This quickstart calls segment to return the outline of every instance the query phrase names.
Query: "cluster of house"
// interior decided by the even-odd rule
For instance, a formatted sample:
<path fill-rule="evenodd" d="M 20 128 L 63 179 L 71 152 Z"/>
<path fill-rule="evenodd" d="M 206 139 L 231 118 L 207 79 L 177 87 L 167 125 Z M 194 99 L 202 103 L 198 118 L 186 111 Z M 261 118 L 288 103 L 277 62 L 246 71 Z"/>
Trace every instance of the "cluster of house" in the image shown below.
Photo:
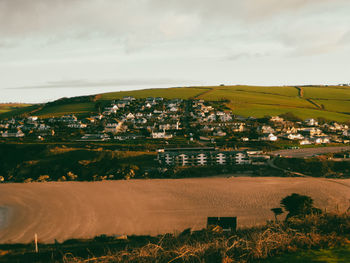
<path fill-rule="evenodd" d="M 124 97 L 123 99 L 113 102 L 104 108 L 100 118 L 105 120 L 105 123 L 103 132 L 113 135 L 113 138 L 119 140 L 125 140 L 146 137 L 144 132 L 139 131 L 146 131 L 147 137 L 150 137 L 154 139 L 170 139 L 175 135 L 167 131 L 176 131 L 182 129 L 181 122 L 183 114 L 183 105 L 184 103 L 182 99 L 177 99 L 167 100 L 161 97 L 149 97 L 145 99 L 136 99 L 132 97 Z"/>
<path fill-rule="evenodd" d="M 294 141 L 298 141 L 300 145 L 319 144 L 325 144 L 333 142 L 336 143 L 350 143 L 350 133 L 348 125 L 344 124 L 339 124 L 335 122 L 329 123 L 319 124 L 318 121 L 312 118 L 306 120 L 302 122 L 294 122 L 286 121 L 282 118 L 275 116 L 270 119 L 270 125 L 262 125 L 257 128 L 258 132 L 262 133 L 264 135 L 258 139 L 260 140 L 271 141 L 276 141 L 280 139 L 285 139 Z"/>
<path fill-rule="evenodd" d="M 0 121 L 0 137 L 9 138 L 21 138 L 33 133 L 35 131 L 37 134 L 39 139 L 45 136 L 53 136 L 55 133 L 53 129 L 48 125 L 46 121 L 35 116 L 31 116 L 27 118 L 20 118 L 16 119 L 4 120 Z"/>
<path fill-rule="evenodd" d="M 308 119 L 302 122 L 294 122 L 285 120 L 281 117 L 275 116 L 264 122 L 252 117 L 247 118 L 233 115 L 231 111 L 225 110 L 219 110 L 219 102 L 214 103 L 202 100 L 167 99 L 160 97 L 149 97 L 145 99 L 139 99 L 129 96 L 100 106 L 99 113 L 80 119 L 73 115 L 68 115 L 44 119 L 34 116 L 0 121 L 0 137 L 23 137 L 34 134 L 38 138 L 43 139 L 49 136 L 67 134 L 66 138 L 73 140 L 86 141 L 131 140 L 141 138 L 164 139 L 170 139 L 177 136 L 185 136 L 191 140 L 212 141 L 221 137 L 235 137 L 243 141 L 267 141 L 274 142 L 282 139 L 296 141 L 302 145 L 328 143 L 333 142 L 348 143 L 350 139 L 350 131 L 347 125 L 334 122 L 330 123 L 319 124 L 316 119 Z"/>
<path fill-rule="evenodd" d="M 179 148 L 159 149 L 157 159 L 160 165 L 167 166 L 196 166 L 219 165 L 242 165 L 246 164 L 259 165 L 264 165 L 270 158 L 270 156 L 264 154 L 260 151 L 225 151 L 219 150 L 213 147 L 207 147 L 205 148 Z"/>

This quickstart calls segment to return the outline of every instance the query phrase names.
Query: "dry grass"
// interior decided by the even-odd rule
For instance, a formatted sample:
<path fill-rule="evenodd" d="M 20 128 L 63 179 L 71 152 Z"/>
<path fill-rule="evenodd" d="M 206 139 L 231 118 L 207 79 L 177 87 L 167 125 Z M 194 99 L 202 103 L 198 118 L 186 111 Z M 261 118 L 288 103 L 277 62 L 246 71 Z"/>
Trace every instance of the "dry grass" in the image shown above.
<path fill-rule="evenodd" d="M 309 249 L 328 248 L 345 244 L 349 242 L 348 238 L 350 231 L 350 215 L 344 214 L 327 214 L 323 215 L 310 215 L 305 218 L 294 218 L 287 222 L 278 223 L 268 222 L 264 227 L 240 230 L 234 235 L 228 235 L 210 232 L 206 230 L 183 234 L 178 236 L 170 235 L 161 236 L 158 243 L 150 243 L 140 248 L 130 249 L 114 252 L 109 250 L 104 256 L 85 259 L 75 257 L 71 254 L 65 254 L 63 262 L 68 263 L 86 262 L 93 263 L 126 262 L 223 262 L 253 262 L 285 253 L 295 252 L 301 249 Z"/>

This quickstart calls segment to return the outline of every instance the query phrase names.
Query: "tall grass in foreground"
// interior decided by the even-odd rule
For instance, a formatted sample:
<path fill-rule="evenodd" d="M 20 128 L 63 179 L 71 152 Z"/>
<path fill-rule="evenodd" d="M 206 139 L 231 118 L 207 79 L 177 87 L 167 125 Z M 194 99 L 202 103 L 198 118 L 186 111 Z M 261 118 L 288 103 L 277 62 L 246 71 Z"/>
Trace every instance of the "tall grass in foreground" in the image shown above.
<path fill-rule="evenodd" d="M 192 232 L 188 230 L 176 236 L 170 234 L 159 236 L 156 242 L 151 243 L 139 248 L 127 248 L 121 251 L 108 250 L 104 256 L 85 258 L 77 258 L 70 254 L 66 254 L 63 259 L 64 263 L 87 262 L 91 263 L 124 262 L 177 262 L 218 262 L 222 263 L 235 262 L 255 262 L 285 253 L 295 252 L 302 249 L 310 249 L 329 248 L 337 246 L 341 246 L 349 243 L 350 233 L 350 214 L 332 214 L 328 213 L 319 215 L 312 214 L 304 217 L 294 217 L 285 222 L 268 222 L 266 226 L 239 230 L 235 233 L 230 235 L 223 233 L 217 233 L 207 230 L 198 231 Z"/>

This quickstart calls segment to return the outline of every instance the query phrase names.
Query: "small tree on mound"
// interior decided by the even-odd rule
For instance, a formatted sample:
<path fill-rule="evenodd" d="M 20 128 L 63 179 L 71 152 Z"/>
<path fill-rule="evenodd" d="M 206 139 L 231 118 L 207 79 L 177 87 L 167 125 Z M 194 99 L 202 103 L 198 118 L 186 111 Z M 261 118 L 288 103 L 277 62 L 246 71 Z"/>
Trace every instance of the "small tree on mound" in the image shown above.
<path fill-rule="evenodd" d="M 286 218 L 286 220 L 291 217 L 296 216 L 306 216 L 304 215 L 315 213 L 320 214 L 322 211 L 319 209 L 314 207 L 313 204 L 313 200 L 311 197 L 297 194 L 293 192 L 293 194 L 282 199 L 280 203 L 283 208 L 288 212 L 289 212 Z"/>

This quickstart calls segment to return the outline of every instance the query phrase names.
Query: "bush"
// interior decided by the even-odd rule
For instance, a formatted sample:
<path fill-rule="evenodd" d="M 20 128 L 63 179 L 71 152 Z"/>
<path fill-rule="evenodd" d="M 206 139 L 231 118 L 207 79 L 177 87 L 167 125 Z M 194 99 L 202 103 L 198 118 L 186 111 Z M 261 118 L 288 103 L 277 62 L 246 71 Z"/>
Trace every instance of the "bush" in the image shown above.
<path fill-rule="evenodd" d="M 297 194 L 293 192 L 293 194 L 282 199 L 280 203 L 281 203 L 282 207 L 284 207 L 287 212 L 289 212 L 286 218 L 286 220 L 294 216 L 304 216 L 310 214 L 318 214 L 322 212 L 320 209 L 313 207 L 313 200 L 311 197 Z"/>

